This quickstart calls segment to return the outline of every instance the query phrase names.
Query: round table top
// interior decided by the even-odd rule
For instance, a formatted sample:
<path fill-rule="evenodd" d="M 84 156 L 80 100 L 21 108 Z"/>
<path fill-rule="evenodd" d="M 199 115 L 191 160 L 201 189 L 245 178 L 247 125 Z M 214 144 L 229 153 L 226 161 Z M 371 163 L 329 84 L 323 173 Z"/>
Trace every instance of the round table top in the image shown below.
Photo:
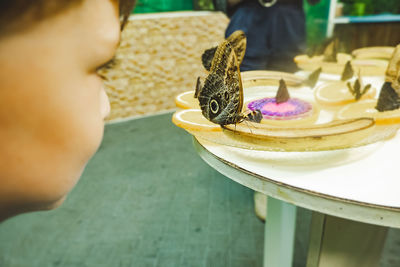
<path fill-rule="evenodd" d="M 362 147 L 330 151 L 306 152 L 279 152 L 255 151 L 215 144 L 199 139 L 194 139 L 194 146 L 201 157 L 210 165 L 218 171 L 235 181 L 243 185 L 272 197 L 315 211 L 348 219 L 392 227 L 400 228 L 400 176 L 396 162 L 398 151 L 400 147 L 400 136 L 398 134 L 391 139 Z"/>

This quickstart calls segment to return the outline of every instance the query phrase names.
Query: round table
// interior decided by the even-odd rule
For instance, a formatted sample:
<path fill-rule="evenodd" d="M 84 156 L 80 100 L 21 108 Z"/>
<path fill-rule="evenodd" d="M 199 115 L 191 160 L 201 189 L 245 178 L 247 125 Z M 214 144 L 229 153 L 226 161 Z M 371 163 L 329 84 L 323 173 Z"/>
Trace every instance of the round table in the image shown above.
<path fill-rule="evenodd" d="M 307 266 L 378 266 L 388 227 L 400 228 L 400 176 L 396 162 L 400 140 L 398 135 L 392 139 L 357 148 L 330 151 L 312 152 L 279 152 L 253 151 L 220 145 L 194 138 L 194 146 L 200 157 L 212 167 L 227 177 L 243 185 L 268 196 L 264 248 L 264 266 L 291 266 L 294 243 L 296 205 L 313 211 L 311 232 L 307 262 Z"/>

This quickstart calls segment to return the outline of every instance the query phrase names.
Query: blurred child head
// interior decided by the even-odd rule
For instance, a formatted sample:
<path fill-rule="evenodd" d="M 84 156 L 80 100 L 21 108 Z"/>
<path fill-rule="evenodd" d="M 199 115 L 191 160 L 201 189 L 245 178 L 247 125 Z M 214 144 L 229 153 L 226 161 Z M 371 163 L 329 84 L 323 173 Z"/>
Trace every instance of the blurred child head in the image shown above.
<path fill-rule="evenodd" d="M 120 41 L 120 32 L 134 3 L 132 0 L 63 0 L 53 1 L 47 0 L 0 0 L 0 221 L 23 212 L 55 208 L 59 205 L 78 180 L 86 164 L 97 149 L 102 139 L 105 118 L 109 111 L 109 103 L 97 71 L 112 58 Z"/>

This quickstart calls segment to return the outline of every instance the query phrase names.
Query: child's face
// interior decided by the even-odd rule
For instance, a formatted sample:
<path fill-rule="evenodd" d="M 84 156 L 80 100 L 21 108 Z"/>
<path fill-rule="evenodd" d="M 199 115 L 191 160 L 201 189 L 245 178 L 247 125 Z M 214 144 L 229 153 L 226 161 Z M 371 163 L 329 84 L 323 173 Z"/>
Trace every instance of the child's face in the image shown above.
<path fill-rule="evenodd" d="M 47 18 L 26 30 L 0 39 L 0 219 L 26 211 L 52 208 L 58 205 L 75 184 L 80 176 L 87 162 L 97 149 L 102 139 L 104 125 L 103 120 L 108 113 L 109 104 L 102 85 L 102 81 L 96 73 L 96 69 L 112 57 L 119 43 L 120 31 L 117 0 L 85 0 L 82 4 L 67 10 L 53 17 Z"/>

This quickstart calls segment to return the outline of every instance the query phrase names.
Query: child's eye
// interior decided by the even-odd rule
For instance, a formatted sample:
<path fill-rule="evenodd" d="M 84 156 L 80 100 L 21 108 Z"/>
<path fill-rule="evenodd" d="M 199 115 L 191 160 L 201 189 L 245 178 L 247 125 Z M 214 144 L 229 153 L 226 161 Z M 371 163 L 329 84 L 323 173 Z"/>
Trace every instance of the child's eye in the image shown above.
<path fill-rule="evenodd" d="M 108 69 L 109 69 L 115 66 L 116 62 L 116 58 L 114 56 L 113 58 L 105 63 L 98 67 L 97 66 L 96 72 L 99 77 L 104 80 L 107 80 L 106 74 Z"/>
<path fill-rule="evenodd" d="M 104 69 L 108 69 L 112 68 L 115 64 L 116 63 L 116 59 L 115 56 L 110 60 L 108 61 L 101 65 L 102 66 L 97 67 L 97 71 Z"/>

